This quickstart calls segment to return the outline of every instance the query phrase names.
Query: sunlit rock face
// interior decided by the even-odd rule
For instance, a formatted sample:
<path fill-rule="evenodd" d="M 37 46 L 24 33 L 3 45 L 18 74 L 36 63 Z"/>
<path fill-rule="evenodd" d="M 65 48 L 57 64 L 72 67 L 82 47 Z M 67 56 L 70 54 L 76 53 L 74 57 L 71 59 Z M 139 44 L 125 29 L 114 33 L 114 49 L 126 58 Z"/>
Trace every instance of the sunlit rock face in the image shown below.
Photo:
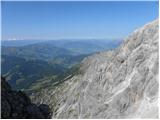
<path fill-rule="evenodd" d="M 74 76 L 70 78 L 63 83 L 53 88 L 47 88 L 32 96 L 33 100 L 40 103 L 44 103 L 48 104 L 52 106 L 53 114 L 52 118 L 158 118 L 158 87 L 159 89 L 158 76 L 159 73 L 158 68 L 158 44 L 159 36 L 158 29 L 159 31 L 158 19 L 152 22 L 133 32 L 124 42 L 119 48 L 111 51 L 103 52 L 93 55 L 88 57 L 83 60 L 80 69 L 81 73 Z"/>

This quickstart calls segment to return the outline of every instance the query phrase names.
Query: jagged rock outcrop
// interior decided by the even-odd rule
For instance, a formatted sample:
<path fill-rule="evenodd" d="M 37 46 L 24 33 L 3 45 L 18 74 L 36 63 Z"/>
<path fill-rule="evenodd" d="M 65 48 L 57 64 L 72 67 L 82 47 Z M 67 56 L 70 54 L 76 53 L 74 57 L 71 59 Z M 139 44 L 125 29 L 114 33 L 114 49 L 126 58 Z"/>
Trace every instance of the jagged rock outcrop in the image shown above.
<path fill-rule="evenodd" d="M 1 117 L 4 119 L 16 119 L 14 118 L 21 119 L 19 118 L 24 119 L 40 119 L 51 118 L 51 113 L 50 109 L 47 105 L 43 104 L 42 104 L 38 106 L 35 104 L 31 103 L 31 101 L 29 97 L 27 95 L 20 91 L 13 91 L 9 85 L 2 76 L 1 81 Z"/>
<path fill-rule="evenodd" d="M 80 69 L 81 73 L 74 76 L 58 86 L 44 89 L 38 93 L 32 95 L 32 99 L 38 103 L 45 103 L 49 104 L 52 108 L 53 114 L 52 118 L 158 118 L 158 85 L 159 87 L 158 78 L 158 63 L 158 45 L 159 35 L 158 31 L 159 27 L 158 20 L 156 20 L 138 29 L 129 36 L 119 48 L 111 51 L 98 53 L 86 58 L 82 62 Z"/>

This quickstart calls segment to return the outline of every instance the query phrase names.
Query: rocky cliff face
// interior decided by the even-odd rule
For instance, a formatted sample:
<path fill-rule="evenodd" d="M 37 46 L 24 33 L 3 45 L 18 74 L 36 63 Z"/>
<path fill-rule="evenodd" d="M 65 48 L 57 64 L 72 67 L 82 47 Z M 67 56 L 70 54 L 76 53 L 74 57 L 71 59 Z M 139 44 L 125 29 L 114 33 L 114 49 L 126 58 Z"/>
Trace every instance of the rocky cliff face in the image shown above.
<path fill-rule="evenodd" d="M 53 87 L 47 88 L 33 95 L 37 95 L 32 97 L 33 100 L 39 103 L 46 103 L 52 106 L 53 115 L 52 118 L 158 118 L 158 85 L 159 87 L 158 78 L 158 42 L 159 38 L 158 31 L 159 27 L 158 20 L 156 20 L 138 29 L 129 36 L 119 48 L 112 51 L 104 52 L 99 53 L 86 58 L 82 62 L 80 69 L 80 73 L 67 80 L 63 83 L 56 87 L 52 88 Z"/>
<path fill-rule="evenodd" d="M 51 112 L 48 106 L 44 104 L 42 104 L 38 106 L 35 104 L 31 103 L 31 101 L 27 95 L 20 91 L 13 91 L 9 85 L 5 80 L 4 78 L 1 78 L 1 118 L 6 119 L 24 119 L 40 119 L 51 118 Z"/>

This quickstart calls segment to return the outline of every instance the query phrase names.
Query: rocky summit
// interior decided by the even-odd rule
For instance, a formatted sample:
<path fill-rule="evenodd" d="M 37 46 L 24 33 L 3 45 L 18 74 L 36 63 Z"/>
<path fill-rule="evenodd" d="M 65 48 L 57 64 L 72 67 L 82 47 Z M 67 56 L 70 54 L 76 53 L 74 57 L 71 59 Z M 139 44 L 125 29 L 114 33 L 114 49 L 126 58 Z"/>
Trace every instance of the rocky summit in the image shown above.
<path fill-rule="evenodd" d="M 1 118 L 4 119 L 23 119 L 40 119 L 51 118 L 51 113 L 50 109 L 47 105 L 43 104 L 39 105 L 39 106 L 31 102 L 30 98 L 24 93 L 20 91 L 15 91 L 11 89 L 10 85 L 6 82 L 4 78 L 2 76 L 1 81 Z"/>
<path fill-rule="evenodd" d="M 120 47 L 114 50 L 103 52 L 98 53 L 88 57 L 83 60 L 79 69 L 80 72 L 72 77 L 68 76 L 65 81 L 59 85 L 55 87 L 48 87 L 32 95 L 32 100 L 38 103 L 44 103 L 49 105 L 52 109 L 53 114 L 51 118 L 117 118 L 158 118 L 158 90 L 159 86 L 158 79 L 158 66 L 159 62 L 158 57 L 159 26 L 158 19 L 152 22 L 143 26 L 135 31 L 129 36 L 124 41 Z"/>

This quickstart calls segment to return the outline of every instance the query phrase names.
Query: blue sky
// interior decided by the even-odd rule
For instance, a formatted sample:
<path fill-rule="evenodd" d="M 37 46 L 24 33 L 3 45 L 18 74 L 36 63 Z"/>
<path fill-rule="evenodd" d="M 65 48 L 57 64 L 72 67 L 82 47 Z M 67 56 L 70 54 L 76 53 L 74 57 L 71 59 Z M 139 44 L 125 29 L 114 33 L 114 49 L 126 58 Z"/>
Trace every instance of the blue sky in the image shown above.
<path fill-rule="evenodd" d="M 46 2 L 15 2 L 2 2 L 2 40 L 15 39 L 91 39 L 89 38 L 98 39 L 120 39 L 124 38 L 133 31 L 137 28 L 157 18 L 158 18 L 158 2 L 153 1 L 143 2 L 134 1 L 132 2 L 89 2 L 58 2 L 54 1 Z"/>

